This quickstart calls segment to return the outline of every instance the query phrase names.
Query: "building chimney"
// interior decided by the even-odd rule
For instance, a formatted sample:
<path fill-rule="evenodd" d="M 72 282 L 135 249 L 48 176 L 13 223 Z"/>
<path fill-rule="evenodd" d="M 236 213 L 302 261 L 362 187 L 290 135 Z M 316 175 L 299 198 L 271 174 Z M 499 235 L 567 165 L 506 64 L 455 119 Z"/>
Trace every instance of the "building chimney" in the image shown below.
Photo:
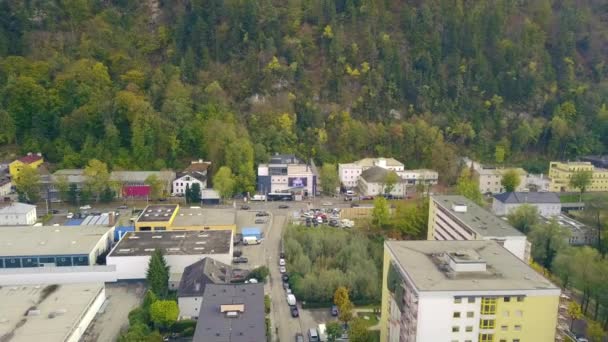
<path fill-rule="evenodd" d="M 116 222 L 115 217 L 115 212 L 111 211 L 109 214 L 108 226 L 112 227 L 115 226 Z"/>
<path fill-rule="evenodd" d="M 379 158 L 376 163 L 376 166 L 383 168 L 385 168 L 385 170 L 387 166 L 386 159 L 382 158 Z"/>
<path fill-rule="evenodd" d="M 200 283 L 196 282 L 195 285 L 195 291 L 199 292 L 200 290 Z"/>

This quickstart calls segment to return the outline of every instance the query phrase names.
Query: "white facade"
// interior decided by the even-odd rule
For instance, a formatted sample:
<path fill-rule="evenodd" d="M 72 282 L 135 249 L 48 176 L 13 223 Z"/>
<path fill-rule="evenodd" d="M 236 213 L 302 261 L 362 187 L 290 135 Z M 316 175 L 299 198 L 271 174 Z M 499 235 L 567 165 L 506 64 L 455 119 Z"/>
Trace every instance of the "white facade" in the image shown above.
<path fill-rule="evenodd" d="M 368 182 L 362 177 L 360 176 L 358 186 L 360 196 L 374 196 L 381 195 L 385 194 L 385 184 L 377 182 Z M 390 193 L 390 194 L 397 197 L 405 197 L 406 193 L 406 182 L 398 182 L 394 184 L 393 190 Z"/>
<path fill-rule="evenodd" d="M 342 185 L 348 188 L 353 188 L 357 186 L 359 177 L 363 170 L 363 167 L 355 163 L 349 163 L 347 164 L 338 164 L 339 179 Z"/>
<path fill-rule="evenodd" d="M 501 183 L 503 175 L 507 171 L 512 170 L 507 168 L 502 168 L 498 169 L 494 168 L 482 168 L 474 170 L 474 171 L 478 184 L 480 192 L 484 194 L 490 193 L 493 194 L 506 192 Z M 526 185 L 527 174 L 522 168 L 516 168 L 515 171 L 519 173 L 520 177 L 520 183 L 515 190 L 517 192 L 523 192 L 527 190 Z"/>
<path fill-rule="evenodd" d="M 271 175 L 271 187 L 270 192 L 274 193 L 279 192 L 283 192 L 293 188 L 299 187 L 301 186 L 294 186 L 293 179 L 297 178 L 303 180 L 306 184 L 302 187 L 311 195 L 313 192 L 315 180 L 315 176 L 311 167 L 304 164 L 289 164 L 287 167 L 287 175 Z"/>
<path fill-rule="evenodd" d="M 350 163 L 338 164 L 339 179 L 342 185 L 348 188 L 353 188 L 359 185 L 358 179 L 362 172 L 372 167 L 376 166 L 399 173 L 404 171 L 404 165 L 400 162 L 392 158 L 366 158 Z"/>
<path fill-rule="evenodd" d="M 0 197 L 9 195 L 11 192 L 11 188 L 12 184 L 10 180 L 4 181 L 0 180 Z"/>
<path fill-rule="evenodd" d="M 463 298 L 460 303 L 454 303 L 454 294 L 443 294 L 435 292 L 419 293 L 418 304 L 418 325 L 416 331 L 416 341 L 465 341 L 467 340 L 476 341 L 479 333 L 479 325 L 481 297 L 469 297 Z M 453 317 L 456 312 L 460 314 L 459 318 Z M 458 332 L 453 332 L 453 327 L 458 327 Z M 474 302 L 469 304 L 469 298 Z M 471 313 L 472 317 L 467 316 Z"/>
<path fill-rule="evenodd" d="M 9 205 L 4 207 L 0 207 L 0 226 L 10 226 L 31 225 L 35 224 L 37 219 L 36 206 L 22 203 L 13 203 Z"/>
<path fill-rule="evenodd" d="M 179 315 L 180 319 L 195 319 L 198 317 L 200 308 L 203 300 L 203 296 L 193 296 L 191 297 L 178 297 Z"/>
<path fill-rule="evenodd" d="M 561 212 L 561 203 L 505 203 L 500 201 L 496 199 L 493 199 L 492 210 L 496 215 L 501 216 L 505 216 L 509 214 L 514 210 L 525 204 L 536 207 L 540 215 L 546 217 L 559 216 Z"/>
<path fill-rule="evenodd" d="M 425 184 L 429 184 L 433 185 L 438 183 L 438 172 L 433 170 L 423 169 L 416 169 L 414 170 L 405 170 L 397 172 L 399 176 L 407 182 L 407 184 L 418 184 L 420 183 Z"/>
<path fill-rule="evenodd" d="M 206 180 L 202 181 L 190 175 L 185 175 L 179 178 L 178 178 L 173 181 L 172 195 L 185 195 L 187 187 L 191 189 L 194 184 L 199 184 L 201 190 L 206 189 L 207 185 Z"/>
<path fill-rule="evenodd" d="M 106 259 L 107 265 L 113 265 L 116 267 L 117 279 L 123 280 L 132 279 L 145 279 L 149 261 L 151 255 L 133 255 L 115 256 L 110 253 Z M 232 252 L 233 250 L 231 242 L 229 252 L 224 254 L 185 254 L 181 255 L 169 254 L 164 255 L 167 264 L 170 268 L 170 272 L 177 273 L 182 273 L 186 267 L 206 257 L 211 258 L 223 263 L 230 265 L 232 261 Z"/>
<path fill-rule="evenodd" d="M 92 303 L 85 310 L 82 314 L 82 317 L 78 323 L 74 328 L 70 335 L 66 340 L 66 342 L 78 342 L 96 315 L 106 299 L 105 291 L 105 287 L 103 287 L 99 293 Z"/>

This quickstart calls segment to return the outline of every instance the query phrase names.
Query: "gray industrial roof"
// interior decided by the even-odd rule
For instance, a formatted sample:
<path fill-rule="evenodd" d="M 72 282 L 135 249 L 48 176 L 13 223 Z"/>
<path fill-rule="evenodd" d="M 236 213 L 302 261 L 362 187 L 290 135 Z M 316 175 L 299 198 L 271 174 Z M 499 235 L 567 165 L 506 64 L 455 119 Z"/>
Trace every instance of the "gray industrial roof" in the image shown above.
<path fill-rule="evenodd" d="M 389 170 L 378 166 L 374 166 L 366 170 L 361 173 L 360 177 L 364 179 L 368 182 L 377 183 L 384 183 L 388 174 L 393 173 L 395 174 L 397 181 L 404 182 L 402 178 L 397 175 L 395 171 Z"/>
<path fill-rule="evenodd" d="M 36 206 L 28 204 L 17 202 L 13 202 L 8 205 L 4 206 L 0 206 L 0 215 L 9 215 L 22 214 L 26 214 L 35 209 L 37 207 Z"/>
<path fill-rule="evenodd" d="M 520 204 L 529 203 L 533 204 L 560 203 L 560 200 L 557 194 L 552 192 L 507 192 L 503 193 L 494 195 L 495 199 L 503 203 L 514 204 Z"/>
<path fill-rule="evenodd" d="M 84 283 L 82 284 L 56 285 L 32 285 L 4 286 L 0 287 L 0 300 L 2 304 L 0 308 L 0 340 L 14 342 L 29 342 L 33 341 L 56 342 L 64 342 L 77 326 L 90 308 L 89 307 L 104 288 L 104 283 Z"/>
<path fill-rule="evenodd" d="M 509 223 L 499 218 L 463 196 L 457 195 L 435 195 L 431 197 L 435 202 L 463 223 L 469 228 L 474 230 L 478 234 L 484 237 L 522 236 L 524 235 L 509 224 Z M 458 212 L 452 209 L 456 205 L 466 205 L 466 212 Z"/>
<path fill-rule="evenodd" d="M 180 208 L 172 224 L 173 227 L 192 226 L 207 226 L 230 225 L 236 224 L 236 209 L 217 209 L 195 208 L 188 208 L 180 207 Z"/>
<path fill-rule="evenodd" d="M 148 177 L 152 175 L 156 175 L 159 179 L 168 182 L 172 182 L 176 177 L 176 173 L 172 171 L 113 171 L 111 174 L 111 180 L 118 181 L 124 183 L 143 183 Z"/>
<path fill-rule="evenodd" d="M 19 226 L 17 227 L 0 227 L 0 256 L 27 256 L 50 255 L 65 255 L 88 254 L 92 251 L 102 238 L 108 238 L 107 232 L 112 228 L 100 226 Z"/>
<path fill-rule="evenodd" d="M 115 257 L 128 256 L 140 256 L 151 255 L 155 249 L 162 249 L 164 255 L 196 255 L 225 254 L 230 252 L 232 241 L 232 230 L 207 230 L 205 231 L 171 231 L 151 232 L 147 231 L 133 232 L 127 232 L 110 253 L 109 256 Z"/>
<path fill-rule="evenodd" d="M 412 280 L 416 288 L 420 291 L 464 291 L 505 290 L 559 290 L 556 286 L 535 271 L 524 262 L 494 241 L 490 240 L 477 240 L 473 241 L 385 241 L 385 246 L 393 256 L 395 260 Z M 473 251 L 486 263 L 486 272 L 462 272 L 462 274 L 448 272 L 446 266 L 438 261 L 441 254 L 468 250 Z"/>
<path fill-rule="evenodd" d="M 205 288 L 206 284 L 229 284 L 231 281 L 232 267 L 216 260 L 207 257 L 190 265 L 185 268 L 178 289 L 178 297 L 183 297 L 202 296 Z"/>
<path fill-rule="evenodd" d="M 208 284 L 205 288 L 203 302 L 199 314 L 193 342 L 253 342 L 266 341 L 264 303 L 264 293 L 263 284 L 216 285 Z M 228 317 L 226 313 L 221 312 L 222 305 L 242 305 L 243 312 L 238 312 L 237 317 Z"/>
<path fill-rule="evenodd" d="M 136 222 L 158 222 L 169 221 L 174 213 L 178 209 L 178 205 L 172 204 L 163 204 L 161 205 L 148 205 L 142 212 L 138 218 Z"/>

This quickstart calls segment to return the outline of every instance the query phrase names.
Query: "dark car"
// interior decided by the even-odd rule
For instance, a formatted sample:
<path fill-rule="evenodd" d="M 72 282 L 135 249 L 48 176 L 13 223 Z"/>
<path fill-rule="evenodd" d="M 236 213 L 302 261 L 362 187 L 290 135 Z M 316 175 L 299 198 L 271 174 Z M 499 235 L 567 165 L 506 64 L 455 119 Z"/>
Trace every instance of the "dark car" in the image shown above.
<path fill-rule="evenodd" d="M 242 255 L 242 251 L 240 250 L 234 250 L 233 253 L 233 257 L 241 257 Z"/>
<path fill-rule="evenodd" d="M 282 280 L 283 282 L 287 282 L 289 279 L 289 278 L 288 274 L 283 274 L 282 276 Z"/>
<path fill-rule="evenodd" d="M 242 234 L 239 233 L 234 235 L 233 245 L 239 245 L 237 244 L 242 243 L 243 238 Z"/>
<path fill-rule="evenodd" d="M 332 305 L 331 310 L 331 315 L 335 317 L 336 316 L 338 316 L 338 309 L 336 305 Z"/>
<path fill-rule="evenodd" d="M 358 207 L 361 206 L 357 203 L 351 203 L 350 206 L 352 208 Z"/>
<path fill-rule="evenodd" d="M 257 211 L 256 216 L 260 217 L 269 216 L 269 213 L 268 212 L 260 211 L 262 212 L 258 212 Z"/>
<path fill-rule="evenodd" d="M 59 212 L 59 210 L 55 209 L 51 210 L 51 213 L 54 214 L 58 214 Z"/>
<path fill-rule="evenodd" d="M 250 208 L 251 207 L 247 205 L 243 205 L 239 208 L 241 208 L 241 210 L 249 210 Z"/>
<path fill-rule="evenodd" d="M 240 263 L 248 263 L 248 258 L 244 257 L 234 257 L 233 259 L 233 263 L 237 264 Z"/>
<path fill-rule="evenodd" d="M 284 290 L 286 290 L 290 288 L 289 283 L 287 282 L 283 282 L 283 286 Z"/>
<path fill-rule="evenodd" d="M 280 256 L 279 254 L 280 259 L 285 259 L 285 253 L 284 252 L 280 252 Z"/>
<path fill-rule="evenodd" d="M 295 342 L 304 342 L 304 338 L 302 334 L 300 333 L 296 333 L 295 338 Z"/>
<path fill-rule="evenodd" d="M 286 209 L 290 207 L 288 205 L 282 204 L 283 205 L 279 205 L 278 208 L 281 209 Z"/>
<path fill-rule="evenodd" d="M 291 309 L 291 314 L 293 318 L 294 316 L 294 318 L 299 316 L 299 312 L 296 306 L 293 306 Z"/>

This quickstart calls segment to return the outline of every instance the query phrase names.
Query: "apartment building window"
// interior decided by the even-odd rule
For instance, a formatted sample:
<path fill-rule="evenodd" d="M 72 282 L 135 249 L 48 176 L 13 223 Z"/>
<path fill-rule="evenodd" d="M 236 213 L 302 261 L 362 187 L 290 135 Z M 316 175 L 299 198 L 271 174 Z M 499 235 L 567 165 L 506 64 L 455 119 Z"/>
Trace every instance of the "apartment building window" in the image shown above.
<path fill-rule="evenodd" d="M 454 303 L 456 304 L 460 304 L 462 302 L 462 298 L 460 297 L 454 297 Z"/>
<path fill-rule="evenodd" d="M 492 334 L 480 334 L 479 337 L 479 341 L 482 342 L 494 342 L 494 335 Z"/>
<path fill-rule="evenodd" d="M 507 340 L 505 339 L 500 339 L 499 342 L 507 342 Z"/>
<path fill-rule="evenodd" d="M 511 298 L 512 297 L 506 296 L 504 298 L 504 302 L 510 302 Z"/>
<path fill-rule="evenodd" d="M 452 332 L 458 332 L 460 331 L 459 326 L 453 326 L 452 328 Z"/>
<path fill-rule="evenodd" d="M 453 314 L 453 318 L 459 318 L 461 317 L 461 313 L 459 312 L 454 312 Z"/>
<path fill-rule="evenodd" d="M 507 331 L 508 330 L 508 326 L 506 325 L 502 325 L 501 327 L 501 331 Z"/>
<path fill-rule="evenodd" d="M 473 311 L 469 311 L 468 313 L 467 311 L 467 318 L 472 318 L 474 317 L 474 313 Z"/>
<path fill-rule="evenodd" d="M 488 330 L 490 329 L 494 329 L 495 327 L 495 320 L 487 319 L 482 319 L 480 322 L 480 329 Z"/>
<path fill-rule="evenodd" d="M 513 339 L 513 342 L 520 342 L 520 339 Z"/>
<path fill-rule="evenodd" d="M 523 302 L 525 297 L 523 296 L 517 296 L 517 302 Z"/>
<path fill-rule="evenodd" d="M 495 314 L 496 312 L 496 298 L 484 298 L 482 299 L 481 308 L 481 314 Z"/>
<path fill-rule="evenodd" d="M 466 326 L 465 331 L 468 332 L 472 332 L 473 330 L 473 326 Z"/>
<path fill-rule="evenodd" d="M 521 325 L 515 325 L 514 328 L 515 331 L 521 331 L 522 328 Z"/>
<path fill-rule="evenodd" d="M 509 315 L 510 315 L 508 310 L 503 310 L 502 315 L 504 317 L 509 317 Z"/>
<path fill-rule="evenodd" d="M 516 310 L 515 312 L 515 316 L 518 317 L 522 317 L 523 315 L 523 311 L 521 310 Z"/>

